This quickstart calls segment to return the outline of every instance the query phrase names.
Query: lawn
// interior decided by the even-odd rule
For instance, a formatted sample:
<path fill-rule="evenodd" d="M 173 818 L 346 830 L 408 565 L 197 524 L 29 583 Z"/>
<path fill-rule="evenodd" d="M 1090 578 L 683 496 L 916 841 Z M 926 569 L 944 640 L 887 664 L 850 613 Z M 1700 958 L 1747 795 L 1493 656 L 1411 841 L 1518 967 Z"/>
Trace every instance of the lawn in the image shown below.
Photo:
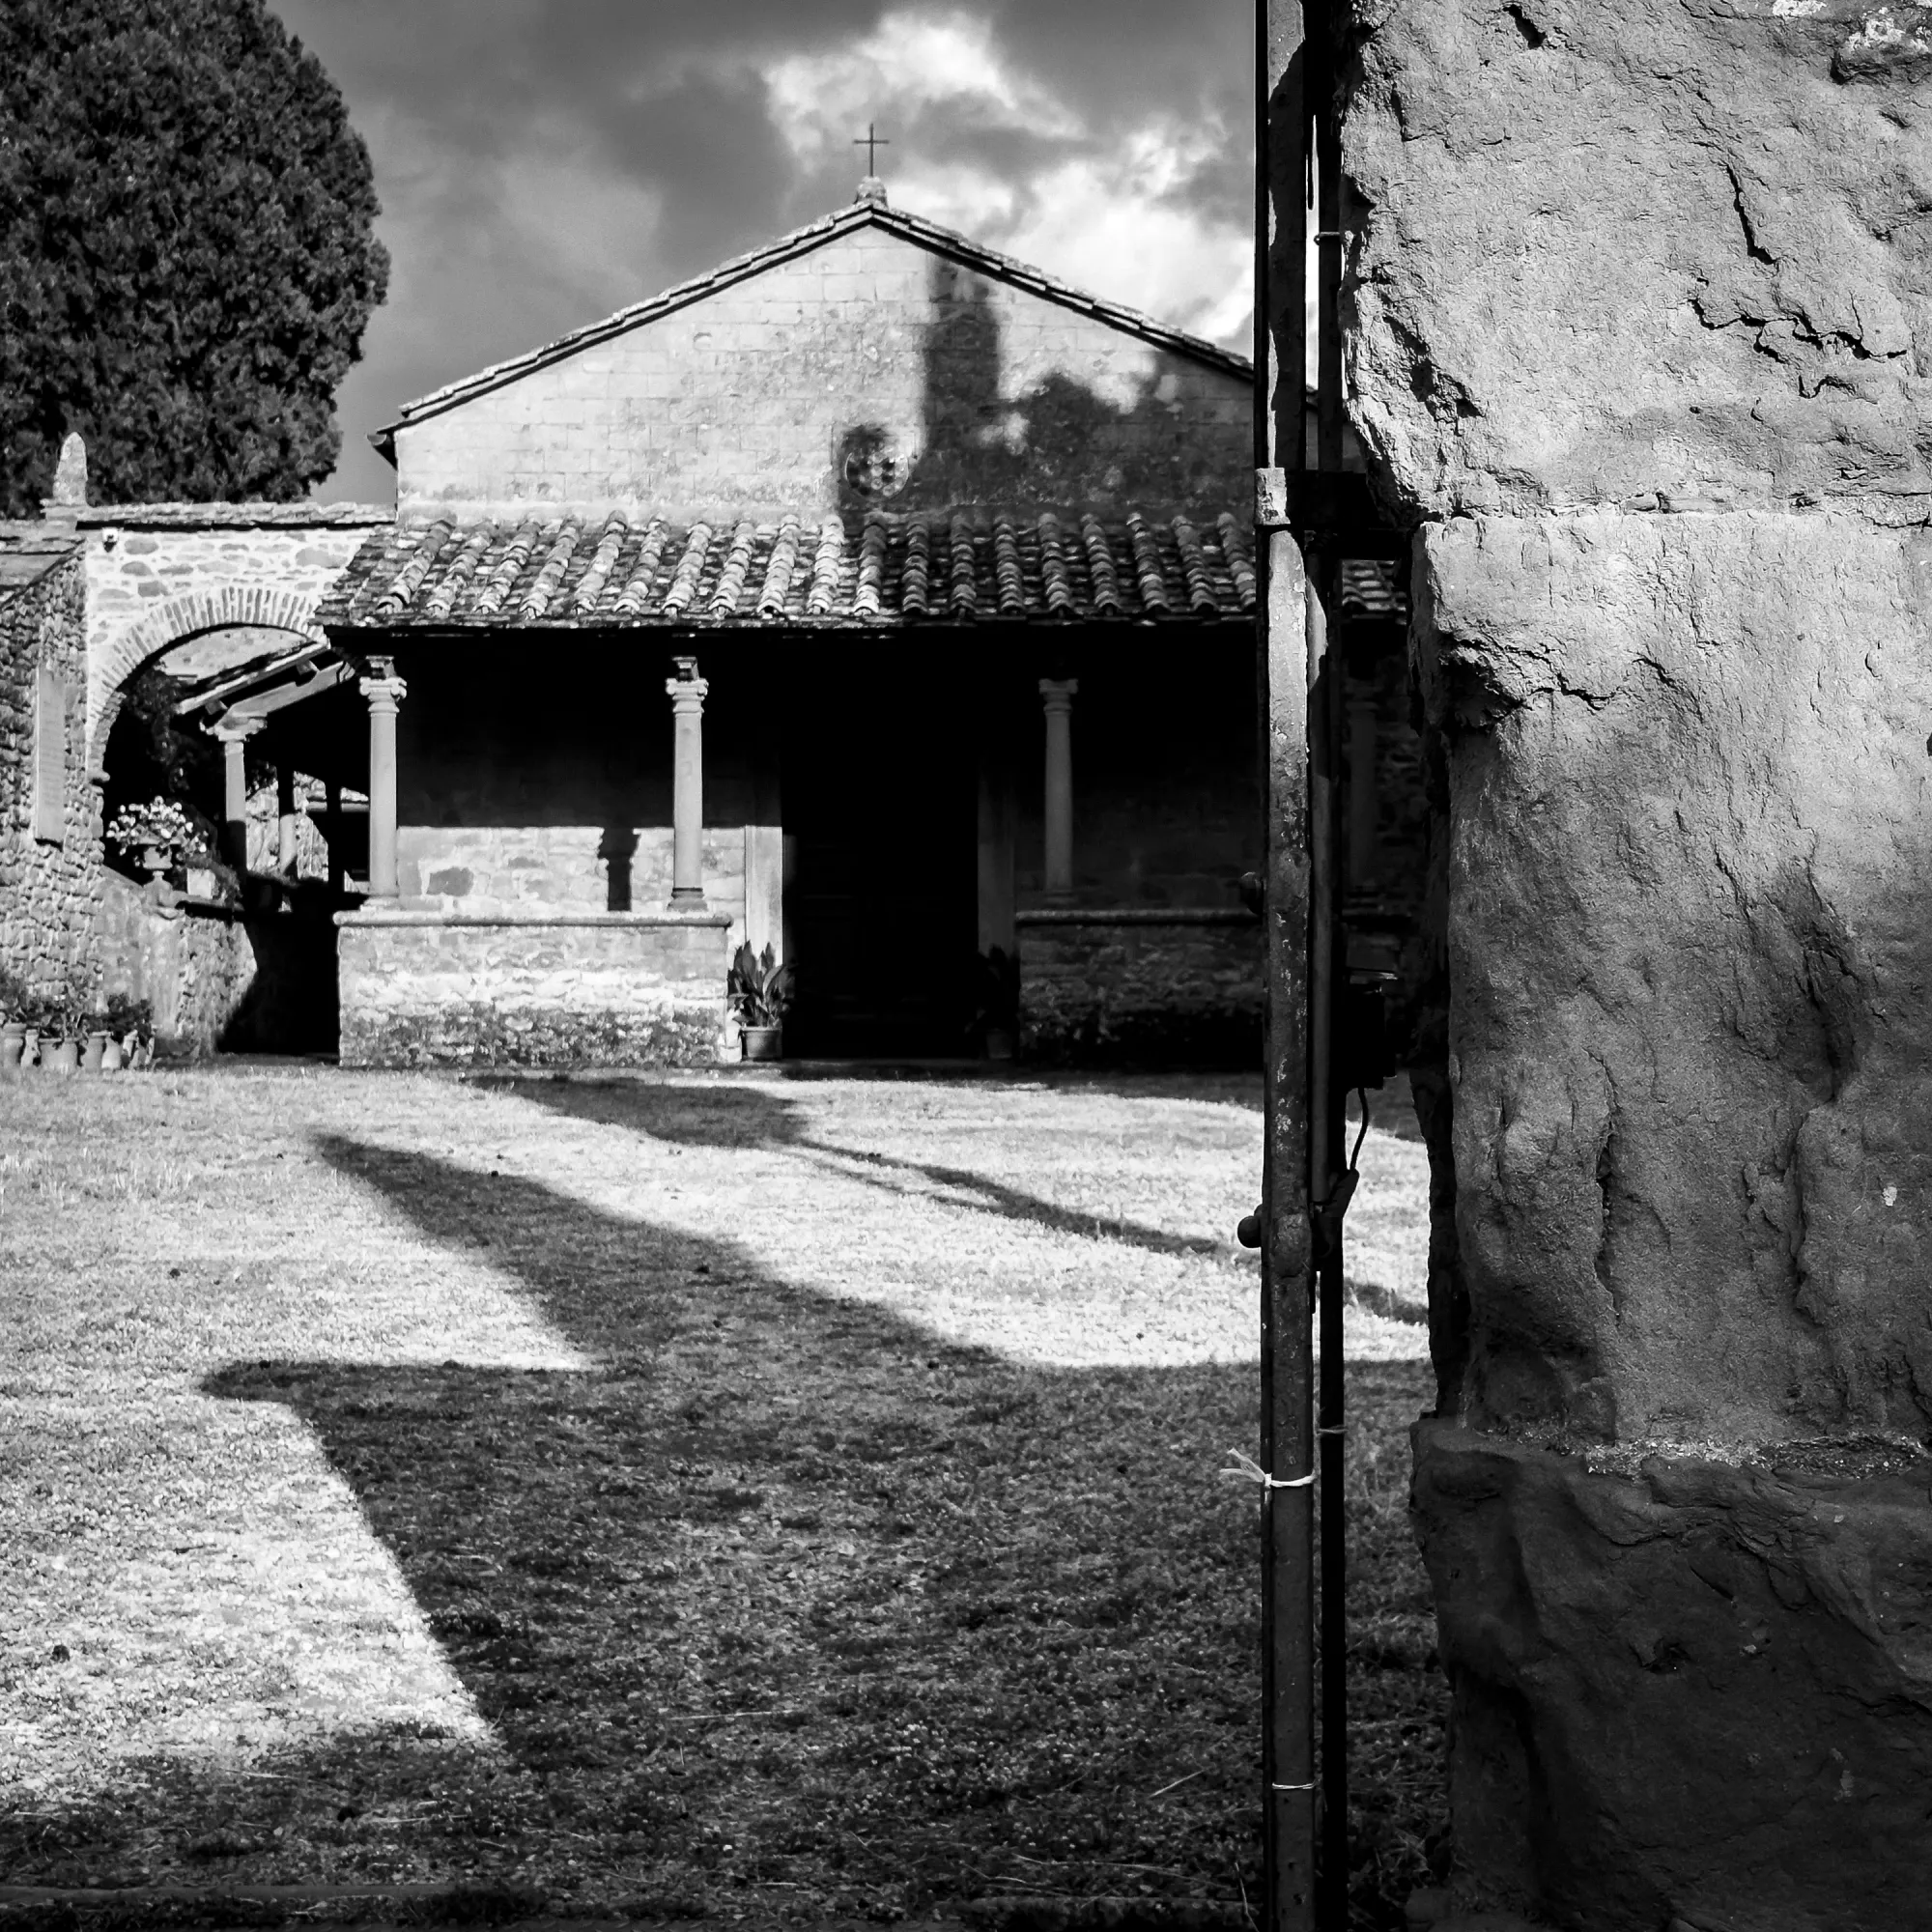
<path fill-rule="evenodd" d="M 560 1910 L 665 1918 L 893 1918 L 1019 1896 L 1240 1903 L 1257 1885 L 1256 1490 L 1216 1470 L 1255 1439 L 1255 1263 L 1230 1237 L 1256 1192 L 1261 1127 L 1254 1083 L 1236 1079 L 867 1081 L 748 1077 L 498 1081 L 233 1067 L 0 1088 L 0 1875 L 40 1885 L 467 1882 L 526 1889 Z M 1350 1234 L 1360 1307 L 1350 1309 L 1357 1920 L 1393 1926 L 1439 1829 L 1442 1694 L 1423 1577 L 1404 1522 L 1407 1423 L 1424 1404 L 1420 1148 L 1373 1130 Z"/>

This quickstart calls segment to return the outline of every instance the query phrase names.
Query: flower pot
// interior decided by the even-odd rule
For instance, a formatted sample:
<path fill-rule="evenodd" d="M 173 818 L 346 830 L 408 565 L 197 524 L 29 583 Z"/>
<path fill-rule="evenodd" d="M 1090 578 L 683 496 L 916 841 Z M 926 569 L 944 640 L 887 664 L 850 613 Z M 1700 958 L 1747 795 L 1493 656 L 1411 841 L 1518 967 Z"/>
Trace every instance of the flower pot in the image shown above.
<path fill-rule="evenodd" d="M 100 1071 L 109 1073 L 121 1070 L 123 1064 L 123 1054 L 120 1042 L 110 1035 L 103 1040 L 100 1062 Z"/>
<path fill-rule="evenodd" d="M 29 1026 L 24 1030 L 22 1058 L 20 1063 L 23 1067 L 35 1065 L 38 1062 L 40 1036 L 37 1028 Z"/>
<path fill-rule="evenodd" d="M 217 874 L 213 867 L 194 866 L 186 867 L 185 880 L 185 891 L 189 897 L 207 900 L 215 899 L 218 895 Z"/>
<path fill-rule="evenodd" d="M 83 1071 L 98 1072 L 101 1069 L 104 1051 L 109 1037 L 104 1030 L 88 1033 L 80 1059 L 80 1066 Z"/>
<path fill-rule="evenodd" d="M 782 1052 L 781 1026 L 744 1026 L 742 1030 L 742 1059 L 748 1062 L 767 1062 L 781 1060 Z"/>
<path fill-rule="evenodd" d="M 48 1071 L 59 1074 L 71 1074 L 77 1070 L 79 1060 L 79 1042 L 71 1038 L 54 1042 L 44 1049 L 42 1056 L 42 1065 Z"/>
<path fill-rule="evenodd" d="M 988 1027 L 984 1034 L 985 1056 L 989 1060 L 999 1062 L 1013 1060 L 1015 1051 L 1015 1037 L 1012 1030 L 997 1027 Z"/>
<path fill-rule="evenodd" d="M 24 1050 L 26 1030 L 23 1024 L 15 1022 L 0 1027 L 0 1072 L 14 1071 L 20 1067 Z"/>

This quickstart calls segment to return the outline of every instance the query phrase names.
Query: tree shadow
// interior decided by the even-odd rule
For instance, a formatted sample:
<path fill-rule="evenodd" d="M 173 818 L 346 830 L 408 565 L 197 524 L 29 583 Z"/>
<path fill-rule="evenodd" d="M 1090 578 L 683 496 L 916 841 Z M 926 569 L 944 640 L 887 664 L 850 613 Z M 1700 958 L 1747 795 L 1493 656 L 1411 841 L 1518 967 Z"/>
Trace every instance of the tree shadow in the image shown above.
<path fill-rule="evenodd" d="M 904 1198 L 925 1198 L 934 1186 L 952 1190 L 949 1205 L 1089 1239 L 1123 1243 L 1151 1254 L 1195 1256 L 1236 1250 L 1233 1240 L 1204 1239 L 1130 1219 L 1067 1208 L 968 1168 L 845 1147 L 810 1135 L 801 1104 L 762 1084 L 676 1085 L 634 1082 L 582 1082 L 491 1076 L 487 1084 L 568 1118 L 620 1127 L 642 1137 L 702 1148 L 781 1148 L 810 1159 L 844 1178 Z"/>
<path fill-rule="evenodd" d="M 768 1274 L 738 1245 L 615 1217 L 531 1181 L 331 1137 L 320 1149 L 445 1247 L 486 1247 L 593 1366 L 577 1372 L 270 1361 L 229 1368 L 204 1385 L 222 1399 L 280 1403 L 301 1417 L 355 1495 L 514 1768 L 491 1781 L 454 1776 L 425 1813 L 444 1857 L 499 1876 L 506 1845 L 532 1833 L 590 1836 L 620 1889 L 678 1905 L 801 1884 L 850 1908 L 972 1892 L 1050 1864 L 1053 1889 L 1119 1890 L 1124 1862 L 1169 1896 L 1233 1898 L 1253 1877 L 1255 1821 L 1241 1767 L 1255 1717 L 1252 1514 L 1236 1496 L 1214 1508 L 1220 1445 L 1251 1435 L 1252 1373 L 1216 1368 L 1093 1373 L 1024 1370 L 867 1305 L 828 1299 Z M 1168 1777 L 1205 1767 L 1184 1806 L 1146 1798 Z M 1107 1843 L 1092 1841 L 1096 1797 Z"/>
<path fill-rule="evenodd" d="M 1252 1367 L 1046 1371 L 939 1338 L 893 1313 L 803 1289 L 767 1271 L 740 1245 L 607 1212 L 537 1182 L 337 1136 L 318 1148 L 438 1247 L 482 1253 L 590 1365 L 574 1369 L 284 1360 L 233 1364 L 204 1380 L 210 1396 L 282 1406 L 303 1422 L 387 1551 L 491 1733 L 487 1747 L 420 1728 L 343 1728 L 246 1773 L 182 1756 L 127 1765 L 113 1799 L 51 1827 L 0 1823 L 0 1857 L 21 1881 L 101 1884 L 135 1843 L 207 1883 L 417 1878 L 539 1888 L 639 1916 L 892 1916 L 947 1899 L 1020 1892 L 1233 1903 L 1257 1883 L 1255 1514 L 1247 1490 L 1214 1481 L 1225 1449 L 1255 1435 Z M 1426 1392 L 1415 1368 L 1367 1371 L 1391 1443 Z M 1426 1634 L 1426 1587 L 1410 1556 L 1407 1619 Z M 1372 1659 L 1360 1686 L 1371 1707 L 1399 1681 Z"/>

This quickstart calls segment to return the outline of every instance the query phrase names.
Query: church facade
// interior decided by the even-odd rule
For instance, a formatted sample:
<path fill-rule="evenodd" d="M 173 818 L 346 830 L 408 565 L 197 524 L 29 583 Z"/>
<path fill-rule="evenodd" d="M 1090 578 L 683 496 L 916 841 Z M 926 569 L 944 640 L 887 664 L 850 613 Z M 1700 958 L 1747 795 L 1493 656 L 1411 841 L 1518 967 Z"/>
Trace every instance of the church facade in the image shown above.
<path fill-rule="evenodd" d="M 1040 1058 L 1254 1059 L 1262 1015 L 1259 933 L 1240 882 L 1259 863 L 1250 503 L 1252 372 L 1240 358 L 1071 290 L 897 210 L 868 182 L 854 206 L 705 277 L 411 405 L 376 440 L 397 465 L 397 517 L 367 534 L 315 614 L 342 678 L 265 718 L 269 755 L 367 794 L 366 842 L 348 863 L 367 895 L 337 916 L 342 1057 L 347 1064 L 705 1062 L 734 1053 L 724 977 L 737 943 L 773 948 L 797 976 L 786 1050 L 810 1055 L 964 1055 L 1019 1043 Z"/>

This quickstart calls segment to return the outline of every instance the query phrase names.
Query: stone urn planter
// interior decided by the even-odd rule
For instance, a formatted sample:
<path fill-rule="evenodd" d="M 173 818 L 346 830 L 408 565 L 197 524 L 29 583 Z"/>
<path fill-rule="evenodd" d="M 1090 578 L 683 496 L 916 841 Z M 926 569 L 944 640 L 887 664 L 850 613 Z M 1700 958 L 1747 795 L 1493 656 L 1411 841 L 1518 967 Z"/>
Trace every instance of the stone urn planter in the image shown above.
<path fill-rule="evenodd" d="M 10 1022 L 0 1028 L 0 1072 L 17 1071 L 21 1066 L 25 1047 L 26 1028 L 22 1022 Z"/>
<path fill-rule="evenodd" d="M 149 875 L 151 883 L 159 883 L 169 870 L 170 860 L 168 851 L 164 847 L 149 846 L 142 849 L 140 861 L 142 867 Z"/>
<path fill-rule="evenodd" d="M 747 1062 L 768 1062 L 781 1060 L 782 1056 L 782 1027 L 778 1025 L 762 1026 L 746 1026 L 741 1029 L 742 1059 Z"/>
<path fill-rule="evenodd" d="M 79 1068 L 80 1042 L 73 1039 L 61 1039 L 51 1043 L 42 1052 L 42 1065 L 45 1070 L 58 1074 L 72 1074 Z"/>
<path fill-rule="evenodd" d="M 80 1069 L 89 1072 L 99 1072 L 102 1069 L 104 1052 L 109 1038 L 108 1034 L 104 1030 L 89 1032 L 80 1055 Z"/>

